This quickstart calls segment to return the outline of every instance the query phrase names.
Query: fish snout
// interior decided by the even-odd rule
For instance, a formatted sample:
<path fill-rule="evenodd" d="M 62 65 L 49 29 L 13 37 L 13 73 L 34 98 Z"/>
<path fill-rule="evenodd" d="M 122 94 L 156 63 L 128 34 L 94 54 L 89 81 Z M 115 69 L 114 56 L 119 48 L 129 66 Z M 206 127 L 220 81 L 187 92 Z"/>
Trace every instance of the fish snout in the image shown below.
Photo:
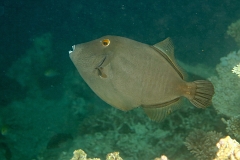
<path fill-rule="evenodd" d="M 69 55 L 70 54 L 75 50 L 75 45 L 73 45 L 72 48 L 73 49 L 69 51 Z"/>

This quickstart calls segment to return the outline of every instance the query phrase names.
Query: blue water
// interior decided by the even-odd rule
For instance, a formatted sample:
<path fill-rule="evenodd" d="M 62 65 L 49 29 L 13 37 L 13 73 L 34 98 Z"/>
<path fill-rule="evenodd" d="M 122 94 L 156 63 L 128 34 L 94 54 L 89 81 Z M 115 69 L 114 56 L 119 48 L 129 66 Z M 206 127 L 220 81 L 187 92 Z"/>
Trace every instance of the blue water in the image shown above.
<path fill-rule="evenodd" d="M 5 9 L 5 7 L 4 6 L 0 6 L 0 16 L 4 15 Z"/>
<path fill-rule="evenodd" d="M 105 35 L 117 35 L 129 38 L 152 45 L 159 42 L 168 37 L 172 37 L 175 47 L 175 58 L 189 65 L 203 64 L 213 68 L 219 63 L 221 58 L 231 51 L 238 49 L 237 45 L 232 38 L 226 35 L 228 26 L 240 18 L 240 1 L 236 0 L 202 1 L 179 0 L 173 1 L 157 0 L 96 1 L 92 0 L 84 1 L 50 0 L 32 1 L 28 0 L 22 1 L 11 0 L 0 5 L 0 65 L 1 69 L 0 94 L 0 125 L 2 132 L 0 136 L 0 159 L 14 160 L 31 159 L 38 157 L 44 157 L 44 159 L 55 159 L 60 156 L 64 156 L 62 152 L 66 152 L 66 159 L 70 159 L 74 150 L 81 148 L 87 152 L 90 157 L 99 157 L 104 158 L 108 152 L 119 151 L 124 160 L 141 159 L 153 159 L 162 154 L 168 155 L 170 159 L 177 159 L 177 155 L 183 155 L 179 159 L 194 158 L 183 143 L 188 134 L 195 128 L 201 129 L 205 131 L 215 130 L 226 135 L 225 127 L 213 107 L 203 110 L 195 108 L 186 102 L 186 107 L 169 116 L 165 121 L 159 123 L 151 122 L 141 110 L 131 111 L 126 113 L 115 109 L 108 105 L 95 95 L 81 78 L 69 58 L 68 52 L 72 45 L 89 41 Z"/>

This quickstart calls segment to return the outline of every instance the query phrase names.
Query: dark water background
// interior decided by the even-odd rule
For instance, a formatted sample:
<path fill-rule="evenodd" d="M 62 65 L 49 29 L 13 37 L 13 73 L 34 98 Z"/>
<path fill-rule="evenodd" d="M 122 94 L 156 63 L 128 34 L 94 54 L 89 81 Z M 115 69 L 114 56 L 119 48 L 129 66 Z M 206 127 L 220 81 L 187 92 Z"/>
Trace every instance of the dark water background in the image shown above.
<path fill-rule="evenodd" d="M 167 37 L 172 37 L 176 48 L 176 56 L 183 61 L 190 63 L 203 62 L 214 66 L 224 54 L 235 47 L 231 39 L 226 38 L 226 34 L 227 26 L 238 19 L 240 14 L 238 7 L 240 2 L 236 0 L 230 0 L 210 1 L 206 0 L 202 1 L 179 0 L 173 1 L 158 1 L 154 0 L 142 1 L 143 0 L 110 1 L 106 2 L 102 1 L 61 1 L 48 0 L 36 1 L 5 1 L 0 5 L 4 7 L 4 13 L 0 18 L 1 25 L 0 26 L 1 41 L 0 45 L 2 54 L 6 59 L 6 66 L 10 65 L 13 59 L 17 59 L 31 43 L 32 36 L 47 32 L 51 32 L 54 36 L 54 42 L 58 49 L 58 58 L 62 59 L 68 57 L 67 52 L 72 44 L 79 43 L 94 39 L 107 34 L 118 35 L 128 37 L 143 42 L 151 44 L 158 42 Z"/>
<path fill-rule="evenodd" d="M 70 70 L 76 70 L 69 58 L 68 53 L 72 45 L 92 40 L 108 34 L 127 37 L 142 42 L 150 44 L 154 44 L 168 37 L 173 39 L 175 46 L 175 54 L 176 58 L 190 65 L 200 63 L 213 67 L 218 64 L 221 58 L 231 51 L 236 50 L 237 46 L 232 38 L 226 36 L 227 27 L 240 18 L 240 12 L 239 8 L 240 4 L 240 0 L 220 0 L 216 1 L 204 0 L 176 0 L 172 1 L 160 0 L 121 0 L 117 1 L 90 0 L 86 1 L 82 0 L 74 0 L 70 1 L 62 0 L 43 0 L 39 1 L 25 0 L 4 0 L 0 2 L 0 66 L 1 70 L 0 75 L 0 94 L 1 96 L 0 107 L 4 108 L 14 100 L 19 100 L 24 99 L 27 93 L 26 88 L 23 88 L 15 81 L 6 76 L 7 69 L 25 53 L 27 49 L 31 47 L 33 41 L 33 37 L 39 36 L 47 32 L 51 33 L 53 37 L 53 57 L 52 62 L 61 73 L 63 75 Z M 53 93 L 64 92 L 63 88 L 57 89 L 50 92 Z M 61 85 L 61 80 L 56 82 Z M 39 74 L 34 72 L 31 74 Z"/>

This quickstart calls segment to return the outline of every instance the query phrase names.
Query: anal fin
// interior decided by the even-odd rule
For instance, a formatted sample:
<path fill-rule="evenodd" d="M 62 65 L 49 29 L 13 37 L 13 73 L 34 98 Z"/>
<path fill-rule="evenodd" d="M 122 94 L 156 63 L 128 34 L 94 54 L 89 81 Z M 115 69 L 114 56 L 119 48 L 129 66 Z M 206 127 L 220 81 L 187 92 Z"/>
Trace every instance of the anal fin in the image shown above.
<path fill-rule="evenodd" d="M 178 102 L 180 101 L 180 98 L 177 98 L 171 101 L 160 104 L 152 105 L 144 105 L 141 107 L 145 110 L 144 111 L 151 120 L 159 122 L 163 120 L 165 120 L 163 119 L 177 109 L 181 107 L 180 106 Z"/>

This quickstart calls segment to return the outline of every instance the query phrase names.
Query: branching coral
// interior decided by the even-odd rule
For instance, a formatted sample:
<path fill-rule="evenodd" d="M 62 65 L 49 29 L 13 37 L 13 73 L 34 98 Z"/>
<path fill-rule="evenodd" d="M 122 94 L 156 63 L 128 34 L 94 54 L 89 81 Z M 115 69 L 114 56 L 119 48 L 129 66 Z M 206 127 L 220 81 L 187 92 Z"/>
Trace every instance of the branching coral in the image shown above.
<path fill-rule="evenodd" d="M 226 131 L 227 131 L 229 135 L 233 136 L 238 140 L 240 140 L 240 115 L 233 117 L 229 120 L 227 120 L 227 121 L 223 119 L 223 121 L 226 125 L 227 123 L 227 126 Z"/>
<path fill-rule="evenodd" d="M 233 23 L 228 27 L 227 34 L 234 38 L 237 44 L 240 46 L 240 19 L 238 20 L 237 21 Z M 240 78 L 240 64 L 239 64 L 235 66 L 232 70 L 233 73 L 236 73 Z"/>
<path fill-rule="evenodd" d="M 237 21 L 233 23 L 228 27 L 227 34 L 234 38 L 237 44 L 240 46 L 240 20 L 237 20 Z"/>
<path fill-rule="evenodd" d="M 215 145 L 222 136 L 222 134 L 214 131 L 206 132 L 201 130 L 197 130 L 197 129 L 195 130 L 189 134 L 186 140 L 185 144 L 192 154 L 199 160 L 208 160 L 213 159 L 217 151 L 217 147 Z"/>
<path fill-rule="evenodd" d="M 219 114 L 223 114 L 226 116 L 231 117 L 236 116 L 240 114 L 239 103 L 240 105 L 240 84 L 239 77 L 231 73 L 232 68 L 237 64 L 240 62 L 240 49 L 239 51 L 230 53 L 225 57 L 221 58 L 221 63 L 217 65 L 216 69 L 218 73 L 218 76 L 214 76 L 210 78 L 215 88 L 215 94 L 213 98 L 213 106 L 217 111 Z"/>

